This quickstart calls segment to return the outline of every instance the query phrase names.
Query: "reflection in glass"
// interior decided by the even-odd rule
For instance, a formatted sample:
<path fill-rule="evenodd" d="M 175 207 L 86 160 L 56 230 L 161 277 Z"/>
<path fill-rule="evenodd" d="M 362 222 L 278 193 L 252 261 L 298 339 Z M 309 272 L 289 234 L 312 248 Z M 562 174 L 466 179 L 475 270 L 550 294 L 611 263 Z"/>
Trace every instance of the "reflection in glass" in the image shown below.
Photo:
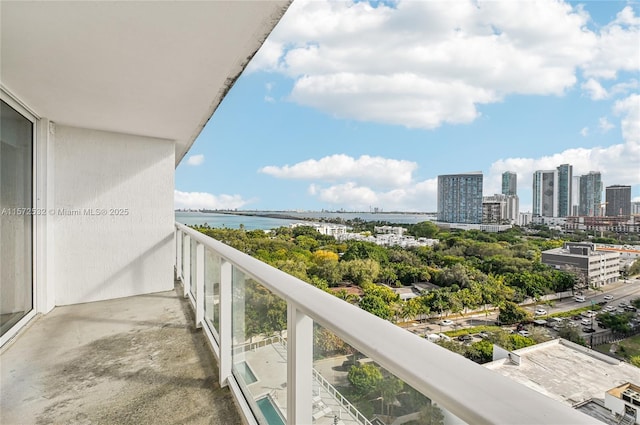
<path fill-rule="evenodd" d="M 196 280 L 196 264 L 197 266 L 196 251 L 197 243 L 194 239 L 190 239 L 190 292 L 195 301 L 197 295 Z"/>
<path fill-rule="evenodd" d="M 32 208 L 32 161 L 33 123 L 20 114 L 1 100 L 0 116 L 0 208 L 3 212 L 0 224 L 0 333 L 2 335 L 33 309 L 32 244 L 32 213 L 24 210 Z"/>
<path fill-rule="evenodd" d="M 337 423 L 347 425 L 358 425 L 376 423 L 409 423 L 415 425 L 442 425 L 451 421 L 458 424 L 464 423 L 435 404 L 427 397 L 379 365 L 372 359 L 356 350 L 333 333 L 318 324 L 314 324 L 314 359 L 312 393 L 312 412 L 314 424 L 323 425 L 331 425 Z"/>
<path fill-rule="evenodd" d="M 287 307 L 286 302 L 234 267 L 232 271 L 232 332 L 233 338 L 232 371 L 260 424 L 280 425 L 285 423 L 287 404 L 287 352 L 286 341 Z"/>
<path fill-rule="evenodd" d="M 205 249 L 204 293 L 205 301 L 204 305 L 205 313 L 205 319 L 211 328 L 215 331 L 214 335 L 218 340 L 219 330 L 219 322 L 220 282 L 220 268 L 221 262 L 220 257 L 216 255 L 209 249 Z"/>

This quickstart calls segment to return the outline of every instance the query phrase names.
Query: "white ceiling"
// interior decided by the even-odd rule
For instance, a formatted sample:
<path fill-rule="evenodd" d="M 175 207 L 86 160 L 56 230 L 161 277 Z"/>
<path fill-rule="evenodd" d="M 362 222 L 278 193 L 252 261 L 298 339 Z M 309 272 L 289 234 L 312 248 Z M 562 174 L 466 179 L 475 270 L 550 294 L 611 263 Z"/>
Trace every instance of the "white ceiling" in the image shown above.
<path fill-rule="evenodd" d="M 230 87 L 288 7 L 289 0 L 259 1 L 34 1 L 1 1 L 0 6 L 1 39 L 0 50 L 0 78 L 3 86 L 39 115 L 61 124 L 176 140 L 176 164 L 181 160 Z"/>

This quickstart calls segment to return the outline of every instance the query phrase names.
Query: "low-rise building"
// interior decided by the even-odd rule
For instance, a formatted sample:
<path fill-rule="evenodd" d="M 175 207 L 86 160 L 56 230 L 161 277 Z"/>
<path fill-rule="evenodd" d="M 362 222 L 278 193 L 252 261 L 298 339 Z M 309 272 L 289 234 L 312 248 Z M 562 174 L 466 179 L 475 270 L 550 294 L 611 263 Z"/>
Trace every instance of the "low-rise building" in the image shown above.
<path fill-rule="evenodd" d="M 542 252 L 542 263 L 563 270 L 575 270 L 582 273 L 586 278 L 589 286 L 599 287 L 619 281 L 620 273 L 620 255 L 616 252 L 601 250 L 598 249 L 596 244 L 592 243 L 577 243 L 567 242 L 560 248 L 556 248 L 548 250 Z"/>
<path fill-rule="evenodd" d="M 485 364 L 485 367 L 550 397 L 600 420 L 604 423 L 617 424 L 624 418 L 625 406 L 630 406 L 637 409 L 640 404 L 633 405 L 632 392 L 626 390 L 639 387 L 628 382 L 640 382 L 640 369 L 627 363 L 590 349 L 562 339 L 555 339 L 550 341 L 510 352 L 492 362 Z M 597 409 L 584 408 L 590 402 L 595 402 Z M 639 423 L 636 419 L 628 425 Z M 626 400 L 627 395 L 631 401 Z"/>

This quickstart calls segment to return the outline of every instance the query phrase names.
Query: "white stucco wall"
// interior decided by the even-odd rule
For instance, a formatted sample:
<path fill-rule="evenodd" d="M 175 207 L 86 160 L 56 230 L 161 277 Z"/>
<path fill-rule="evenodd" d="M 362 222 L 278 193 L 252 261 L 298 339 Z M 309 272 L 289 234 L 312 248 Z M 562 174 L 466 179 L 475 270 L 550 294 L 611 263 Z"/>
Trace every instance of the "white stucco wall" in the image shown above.
<path fill-rule="evenodd" d="M 173 231 L 174 145 L 172 141 L 57 125 L 55 130 L 54 155 L 54 200 L 56 211 L 53 221 L 53 276 L 55 288 L 55 305 L 63 305 L 109 299 L 173 289 Z M 98 211 L 100 215 L 89 215 Z"/>

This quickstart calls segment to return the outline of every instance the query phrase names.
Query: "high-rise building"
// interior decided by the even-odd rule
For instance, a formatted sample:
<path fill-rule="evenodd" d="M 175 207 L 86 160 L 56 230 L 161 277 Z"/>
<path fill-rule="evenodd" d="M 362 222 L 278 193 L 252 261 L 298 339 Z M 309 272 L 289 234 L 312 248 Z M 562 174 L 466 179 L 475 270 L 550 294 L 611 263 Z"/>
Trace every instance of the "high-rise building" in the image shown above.
<path fill-rule="evenodd" d="M 631 186 L 618 185 L 607 186 L 605 191 L 606 195 L 606 216 L 610 217 L 617 216 L 629 216 L 631 213 Z"/>
<path fill-rule="evenodd" d="M 533 177 L 533 217 L 541 216 L 544 217 L 557 217 L 557 193 L 558 187 L 556 183 L 557 179 L 557 170 L 539 170 L 534 172 Z"/>
<path fill-rule="evenodd" d="M 571 216 L 578 216 L 579 206 L 580 184 L 580 176 L 572 176 L 572 203 Z"/>
<path fill-rule="evenodd" d="M 631 214 L 634 215 L 640 215 L 640 202 L 632 202 L 631 205 Z"/>
<path fill-rule="evenodd" d="M 557 217 L 566 217 L 571 215 L 572 197 L 572 166 L 568 164 L 561 164 L 557 169 L 557 185 L 558 189 L 557 212 Z"/>
<path fill-rule="evenodd" d="M 471 172 L 462 174 L 442 175 L 438 176 L 438 221 L 453 223 L 463 223 L 478 224 L 482 223 L 482 196 L 483 176 L 481 172 Z"/>
<path fill-rule="evenodd" d="M 517 195 L 517 174 L 511 171 L 507 171 L 502 174 L 502 195 Z"/>
<path fill-rule="evenodd" d="M 554 170 L 539 170 L 534 172 L 533 179 L 533 216 L 550 217 L 565 217 L 572 214 L 572 195 L 573 177 L 572 166 L 568 164 L 562 164 Z"/>
<path fill-rule="evenodd" d="M 482 212 L 482 224 L 516 224 L 518 220 L 519 206 L 519 198 L 515 195 L 494 194 L 496 195 L 483 197 Z"/>
<path fill-rule="evenodd" d="M 601 173 L 597 171 L 591 171 L 586 175 L 582 175 L 580 178 L 580 188 L 579 207 L 578 214 L 581 216 L 601 216 L 602 194 L 603 185 L 602 187 Z"/>

